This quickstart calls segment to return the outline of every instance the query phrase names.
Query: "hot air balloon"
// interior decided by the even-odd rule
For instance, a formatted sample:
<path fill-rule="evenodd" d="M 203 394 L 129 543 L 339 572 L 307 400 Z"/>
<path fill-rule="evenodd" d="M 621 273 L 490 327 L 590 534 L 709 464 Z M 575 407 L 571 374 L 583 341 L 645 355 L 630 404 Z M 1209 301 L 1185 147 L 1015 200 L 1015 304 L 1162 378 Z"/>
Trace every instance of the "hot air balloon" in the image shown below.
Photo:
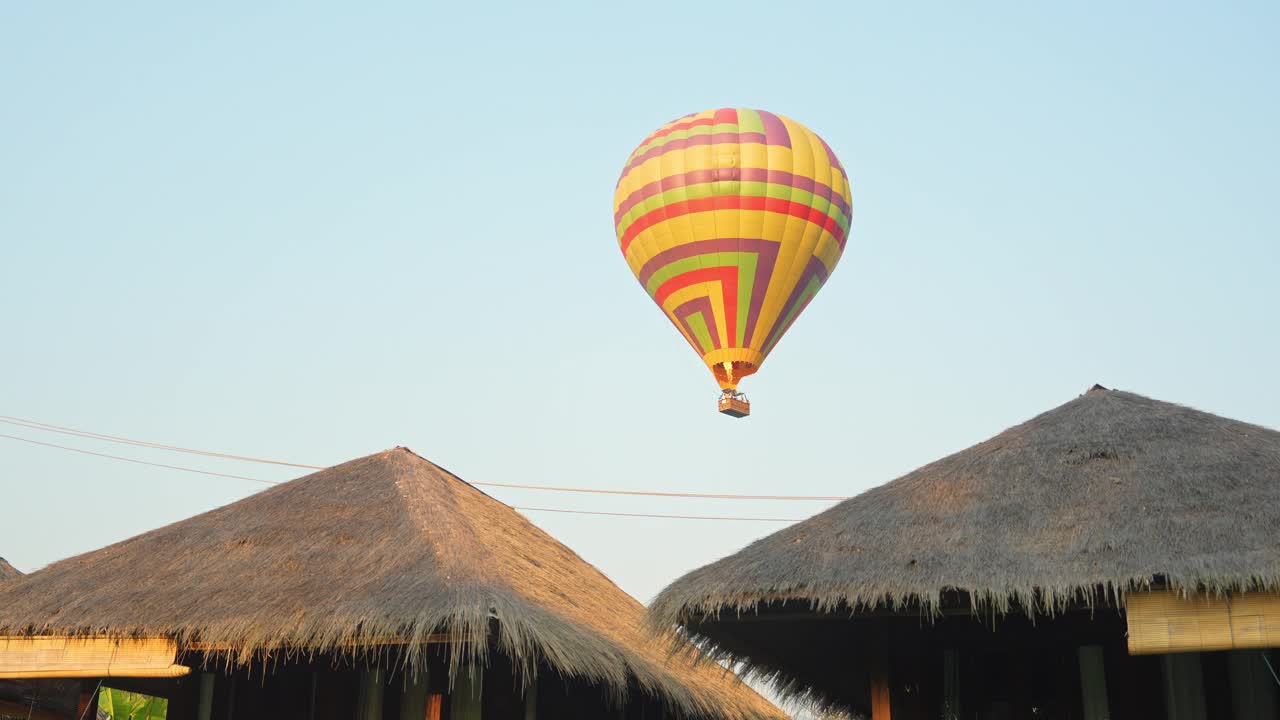
<path fill-rule="evenodd" d="M 711 370 L 722 391 L 718 409 L 737 418 L 749 414 L 749 404 L 737 385 L 756 371 L 826 281 L 841 257 L 851 222 L 850 189 L 846 172 L 829 146 L 818 135 L 794 120 L 760 110 L 727 108 L 696 113 L 668 123 L 647 137 L 626 161 L 614 195 L 615 227 L 622 253 L 639 282 Z"/>

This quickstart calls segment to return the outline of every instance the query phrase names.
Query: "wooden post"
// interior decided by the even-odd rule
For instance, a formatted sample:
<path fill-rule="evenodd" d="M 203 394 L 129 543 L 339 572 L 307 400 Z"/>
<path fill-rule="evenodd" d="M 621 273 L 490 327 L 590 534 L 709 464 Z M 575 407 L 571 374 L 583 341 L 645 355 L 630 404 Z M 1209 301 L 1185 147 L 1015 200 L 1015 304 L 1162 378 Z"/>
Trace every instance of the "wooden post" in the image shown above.
<path fill-rule="evenodd" d="M 1167 716 L 1167 720 L 1206 720 L 1207 716 L 1204 692 L 1203 675 L 1199 653 L 1179 653 L 1162 655 L 1162 664 Z"/>
<path fill-rule="evenodd" d="M 1110 720 L 1103 649 L 1100 644 L 1078 647 L 1078 657 L 1083 715 L 1084 720 Z"/>
<path fill-rule="evenodd" d="M 481 720 L 481 710 L 483 691 L 483 668 L 478 665 L 473 665 L 462 669 L 455 683 L 452 693 L 449 716 L 451 720 Z"/>
<path fill-rule="evenodd" d="M 80 685 L 80 692 L 76 716 L 77 720 L 96 720 L 96 715 L 98 703 L 98 691 L 101 686 L 101 681 L 81 680 Z"/>
<path fill-rule="evenodd" d="M 425 720 L 442 720 L 443 714 L 443 706 L 444 696 L 439 694 L 433 694 L 429 696 L 426 711 L 426 716 Z"/>
<path fill-rule="evenodd" d="M 196 718 L 199 720 L 212 720 L 213 698 L 216 676 L 212 673 L 205 672 L 200 674 Z"/>
<path fill-rule="evenodd" d="M 236 703 L 236 675 L 231 675 L 228 680 L 227 697 L 227 703 L 225 720 L 234 720 Z"/>
<path fill-rule="evenodd" d="M 943 654 L 943 701 L 942 714 L 943 720 L 960 720 L 961 716 L 960 691 L 960 682 L 959 651 L 952 649 L 946 649 Z"/>
<path fill-rule="evenodd" d="M 889 662 L 886 648 L 882 646 L 875 651 L 873 657 L 870 676 L 871 720 L 891 720 L 891 682 Z"/>
<path fill-rule="evenodd" d="M 537 681 L 535 677 L 528 685 L 525 689 L 525 695 L 524 720 L 536 720 L 537 696 Z"/>
<path fill-rule="evenodd" d="M 426 720 L 428 711 L 429 689 L 427 672 L 424 659 L 424 666 L 414 671 L 406 672 L 400 703 L 400 720 Z"/>
<path fill-rule="evenodd" d="M 198 720 L 200 685 L 200 674 L 195 674 L 177 678 L 163 682 L 159 685 L 147 685 L 139 687 L 135 690 L 131 687 L 123 687 L 122 689 L 138 691 L 167 700 L 167 711 L 166 717 L 170 720 Z M 120 678 L 116 682 L 128 679 Z M 130 684 L 126 682 L 120 684 L 125 685 Z"/>
<path fill-rule="evenodd" d="M 383 673 L 380 668 L 364 669 L 360 674 L 356 715 L 358 720 L 382 720 L 384 689 Z"/>

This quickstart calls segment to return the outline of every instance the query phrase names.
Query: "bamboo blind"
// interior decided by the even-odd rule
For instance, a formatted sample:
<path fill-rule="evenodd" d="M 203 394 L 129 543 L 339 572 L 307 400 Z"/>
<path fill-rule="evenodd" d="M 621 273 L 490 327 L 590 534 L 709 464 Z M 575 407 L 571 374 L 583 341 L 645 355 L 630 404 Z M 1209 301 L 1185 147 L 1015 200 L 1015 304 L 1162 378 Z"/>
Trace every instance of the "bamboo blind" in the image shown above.
<path fill-rule="evenodd" d="M 187 674 L 191 669 L 175 664 L 176 643 L 162 638 L 120 639 L 93 637 L 40 636 L 32 637 L 0 637 L 0 679 L 26 678 L 135 677 L 174 677 Z"/>
<path fill-rule="evenodd" d="M 1169 591 L 1131 593 L 1127 599 L 1128 647 L 1131 654 L 1169 653 L 1234 649 L 1280 647 L 1280 593 L 1245 593 L 1227 596 L 1215 596 L 1200 594 L 1185 597 Z"/>

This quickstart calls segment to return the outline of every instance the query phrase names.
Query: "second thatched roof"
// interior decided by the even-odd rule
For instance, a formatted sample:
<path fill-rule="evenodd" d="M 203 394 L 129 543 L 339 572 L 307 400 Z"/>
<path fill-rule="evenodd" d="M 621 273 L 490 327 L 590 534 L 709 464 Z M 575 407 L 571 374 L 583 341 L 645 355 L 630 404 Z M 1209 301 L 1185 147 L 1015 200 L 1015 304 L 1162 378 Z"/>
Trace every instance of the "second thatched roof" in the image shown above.
<path fill-rule="evenodd" d="M 528 674 L 542 662 L 562 675 L 601 684 L 620 696 L 637 687 L 683 716 L 745 720 L 783 720 L 786 716 L 722 668 L 681 655 L 669 657 L 670 643 L 644 629 L 644 608 L 594 568 L 515 511 L 408 450 L 397 448 L 321 471 L 201 515 L 50 566 L 0 588 L 0 634 L 93 634 L 173 637 L 183 646 L 224 647 L 243 660 L 265 650 L 342 651 L 393 641 L 414 650 L 434 635 L 446 634 L 455 647 L 486 648 L 494 643 Z"/>
<path fill-rule="evenodd" d="M 771 604 L 794 603 L 823 610 L 881 605 L 936 606 L 947 593 L 967 594 L 971 602 L 1003 610 L 1014 604 L 1025 609 L 1050 608 L 1098 592 L 1122 592 L 1160 582 L 1179 589 L 1280 589 L 1280 432 L 1129 393 L 1096 387 L 1082 396 L 974 446 L 841 503 L 823 513 L 760 540 L 733 555 L 685 575 L 662 592 L 650 608 L 654 623 L 695 625 L 720 615 L 753 612 Z"/>
<path fill-rule="evenodd" d="M 0 582 L 10 579 L 21 577 L 23 574 L 6 561 L 3 557 L 0 557 Z"/>

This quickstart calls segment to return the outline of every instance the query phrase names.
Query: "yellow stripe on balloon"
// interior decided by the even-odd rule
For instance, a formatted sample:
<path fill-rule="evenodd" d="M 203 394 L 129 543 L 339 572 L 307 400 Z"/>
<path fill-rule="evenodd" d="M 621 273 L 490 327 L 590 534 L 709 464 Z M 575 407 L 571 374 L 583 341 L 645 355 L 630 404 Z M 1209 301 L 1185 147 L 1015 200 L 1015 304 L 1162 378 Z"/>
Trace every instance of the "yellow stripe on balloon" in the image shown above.
<path fill-rule="evenodd" d="M 829 273 L 834 270 L 841 256 L 842 252 L 837 240 L 829 233 L 824 233 L 815 250 L 814 254 L 823 264 Z"/>

